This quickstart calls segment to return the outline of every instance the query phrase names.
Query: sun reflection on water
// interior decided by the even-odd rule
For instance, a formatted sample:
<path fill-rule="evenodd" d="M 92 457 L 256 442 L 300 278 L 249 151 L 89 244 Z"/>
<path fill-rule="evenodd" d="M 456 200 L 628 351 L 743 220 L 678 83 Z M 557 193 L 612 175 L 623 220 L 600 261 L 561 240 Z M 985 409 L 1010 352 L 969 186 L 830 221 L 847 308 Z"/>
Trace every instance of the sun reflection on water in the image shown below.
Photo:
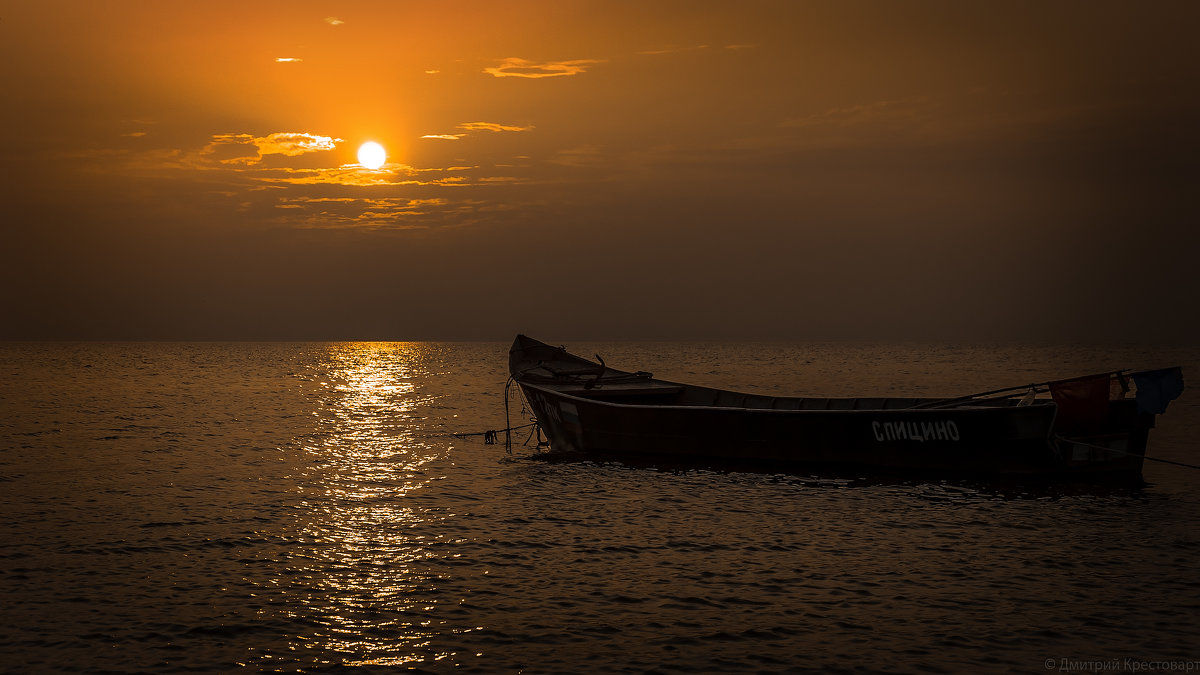
<path fill-rule="evenodd" d="M 297 591 L 290 614 L 295 621 L 314 627 L 307 635 L 297 636 L 297 648 L 309 649 L 317 661 L 345 665 L 400 665 L 449 657 L 429 650 L 436 628 L 427 617 L 437 603 L 438 576 L 420 563 L 432 557 L 429 525 L 446 516 L 412 500 L 415 493 L 439 478 L 426 467 L 444 450 L 430 443 L 425 414 L 434 398 L 419 391 L 413 382 L 428 377 L 432 346 L 415 343 L 353 343 L 331 345 L 317 376 L 319 406 L 313 411 L 315 432 L 303 448 L 313 461 L 302 537 L 307 550 L 289 582 Z"/>

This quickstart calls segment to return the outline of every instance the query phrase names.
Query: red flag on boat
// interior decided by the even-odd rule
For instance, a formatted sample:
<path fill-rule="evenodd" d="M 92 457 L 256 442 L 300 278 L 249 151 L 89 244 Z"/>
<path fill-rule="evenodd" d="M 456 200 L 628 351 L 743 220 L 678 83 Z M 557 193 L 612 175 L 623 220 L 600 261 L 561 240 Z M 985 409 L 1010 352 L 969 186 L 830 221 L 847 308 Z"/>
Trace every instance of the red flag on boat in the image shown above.
<path fill-rule="evenodd" d="M 1097 422 L 1103 419 L 1107 413 L 1110 393 L 1110 376 L 1105 374 L 1049 383 L 1050 394 L 1058 407 L 1058 422 L 1064 425 L 1088 424 Z"/>

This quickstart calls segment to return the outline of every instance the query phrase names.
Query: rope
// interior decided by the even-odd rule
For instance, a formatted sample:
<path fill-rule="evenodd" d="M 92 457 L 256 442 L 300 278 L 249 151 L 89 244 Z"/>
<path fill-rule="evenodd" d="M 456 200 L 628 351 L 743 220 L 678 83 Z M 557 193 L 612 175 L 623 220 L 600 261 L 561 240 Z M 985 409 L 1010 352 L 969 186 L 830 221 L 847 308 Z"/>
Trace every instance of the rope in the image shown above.
<path fill-rule="evenodd" d="M 524 444 L 527 445 L 536 432 L 538 436 L 537 447 L 541 448 L 544 444 L 541 439 L 541 429 L 536 417 L 530 417 L 530 423 L 518 426 L 512 426 L 509 408 L 510 393 L 517 381 L 511 374 L 504 387 L 504 401 L 506 428 L 500 431 L 505 431 L 505 444 L 506 454 L 512 454 L 512 440 L 511 431 L 531 427 L 536 427 L 530 433 Z M 525 414 L 531 411 L 520 387 L 516 386 L 516 390 L 522 402 L 521 414 Z"/>
<path fill-rule="evenodd" d="M 1181 462 L 1142 455 L 1104 446 L 1095 445 L 1090 443 L 1065 438 L 1059 435 L 1054 436 L 1059 441 L 1075 444 L 1124 455 L 1141 457 L 1145 460 L 1152 461 L 1200 470 L 1200 465 L 1195 465 Z"/>
<path fill-rule="evenodd" d="M 523 425 L 495 430 L 489 430 L 478 432 L 456 432 L 447 435 L 456 438 L 464 438 L 476 436 L 485 436 L 485 444 L 495 444 L 498 438 L 498 434 L 502 432 L 509 432 L 534 426 L 535 422 Z"/>
<path fill-rule="evenodd" d="M 1195 465 L 1147 456 L 1143 456 L 1146 460 L 1175 465 L 1187 468 L 1196 469 L 1200 470 L 1200 465 Z"/>
<path fill-rule="evenodd" d="M 510 390 L 515 381 L 515 377 L 510 375 L 504 387 L 504 403 L 506 426 L 505 434 L 506 434 L 505 448 L 506 454 L 512 454 L 511 426 L 509 410 L 509 402 Z"/>

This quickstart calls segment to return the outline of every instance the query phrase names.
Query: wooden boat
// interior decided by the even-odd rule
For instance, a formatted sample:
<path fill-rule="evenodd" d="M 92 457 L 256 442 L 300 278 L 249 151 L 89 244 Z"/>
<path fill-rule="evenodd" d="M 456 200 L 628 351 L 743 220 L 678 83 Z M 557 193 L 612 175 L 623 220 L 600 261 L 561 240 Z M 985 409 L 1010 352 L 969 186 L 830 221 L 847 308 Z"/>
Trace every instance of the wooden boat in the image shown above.
<path fill-rule="evenodd" d="M 946 399 L 907 397 L 863 398 L 781 397 L 741 393 L 656 379 L 648 372 L 626 372 L 572 354 L 520 334 L 510 349 L 510 375 L 526 398 L 553 451 L 616 456 L 642 456 L 655 459 L 764 461 L 845 468 L 981 474 L 1074 474 L 1140 476 L 1149 433 L 1157 413 L 1183 389 L 1179 368 L 1135 373 L 1120 371 Z M 1131 379 L 1138 382 L 1138 397 L 1129 397 Z"/>

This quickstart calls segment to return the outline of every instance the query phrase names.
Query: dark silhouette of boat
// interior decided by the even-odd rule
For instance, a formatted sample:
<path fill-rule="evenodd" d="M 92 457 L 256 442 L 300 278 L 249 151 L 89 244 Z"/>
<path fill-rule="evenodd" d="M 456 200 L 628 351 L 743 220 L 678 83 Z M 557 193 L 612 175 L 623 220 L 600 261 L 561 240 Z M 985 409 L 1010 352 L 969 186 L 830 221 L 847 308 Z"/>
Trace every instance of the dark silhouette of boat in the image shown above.
<path fill-rule="evenodd" d="M 523 392 L 554 452 L 664 459 L 669 461 L 724 460 L 797 464 L 821 467 L 978 474 L 1099 475 L 1139 477 L 1155 415 L 1183 390 L 1180 368 L 1135 372 L 1119 371 L 951 398 L 884 397 L 862 398 L 787 397 L 756 395 L 654 379 L 651 373 L 622 371 L 569 353 L 565 350 L 519 334 L 510 349 L 510 375 Z M 1129 396 L 1135 382 L 1138 395 Z"/>

